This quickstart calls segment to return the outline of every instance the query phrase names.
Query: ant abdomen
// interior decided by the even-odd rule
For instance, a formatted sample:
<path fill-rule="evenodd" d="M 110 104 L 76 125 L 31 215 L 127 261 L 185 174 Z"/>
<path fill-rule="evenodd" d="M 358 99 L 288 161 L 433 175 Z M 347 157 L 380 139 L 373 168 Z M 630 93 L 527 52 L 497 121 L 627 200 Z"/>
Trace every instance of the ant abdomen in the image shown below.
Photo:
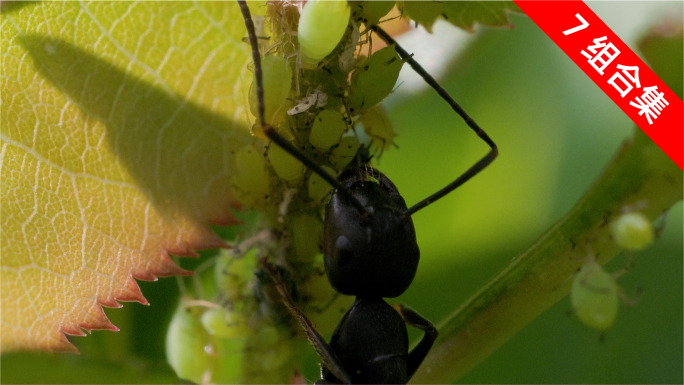
<path fill-rule="evenodd" d="M 411 217 L 403 214 L 407 209 L 406 203 L 393 183 L 382 173 L 368 166 L 349 169 L 342 173 L 338 180 L 363 206 L 367 212 L 363 213 L 344 195 L 335 190 L 326 207 L 324 230 L 324 244 L 325 268 L 330 282 L 335 290 L 345 295 L 387 297 L 395 297 L 403 293 L 410 285 L 416 273 L 420 254 Z"/>
<path fill-rule="evenodd" d="M 404 320 L 395 309 L 386 303 L 383 299 L 375 297 L 363 297 L 356 300 L 338 325 L 331 340 L 330 345 L 337 355 L 341 365 L 346 369 L 353 383 L 399 384 L 406 383 L 409 377 L 408 368 L 408 335 Z M 323 379 L 332 382 L 340 381 L 323 369 Z M 369 328 L 369 325 L 383 325 L 383 328 Z"/>

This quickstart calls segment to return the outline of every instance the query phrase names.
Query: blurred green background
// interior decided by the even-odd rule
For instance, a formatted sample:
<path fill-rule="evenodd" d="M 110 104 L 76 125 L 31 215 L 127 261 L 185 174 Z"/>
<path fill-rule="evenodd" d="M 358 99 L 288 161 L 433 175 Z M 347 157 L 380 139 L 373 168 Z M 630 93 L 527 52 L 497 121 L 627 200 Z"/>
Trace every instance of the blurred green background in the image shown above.
<path fill-rule="evenodd" d="M 440 82 L 499 145 L 500 156 L 493 165 L 464 186 L 413 217 L 422 253 L 421 265 L 412 287 L 399 299 L 438 323 L 567 212 L 604 168 L 623 140 L 631 136 L 636 126 L 526 17 L 513 15 L 514 29 L 480 29 L 451 63 Z M 622 307 L 617 323 L 600 342 L 599 333 L 584 326 L 571 313 L 567 297 L 536 319 L 459 382 L 463 383 L 683 383 L 683 253 L 682 203 L 669 212 L 665 231 L 650 249 L 633 255 L 634 267 L 618 280 L 628 296 L 639 299 L 635 307 Z M 80 350 L 81 355 L 15 354 L 1 356 L 1 383 L 178 383 L 164 359 L 164 334 L 178 297 L 177 280 L 171 278 L 139 283 L 151 306 L 127 304 L 121 309 L 104 309 L 120 332 L 96 332 L 86 338 L 69 337 Z M 377 163 L 398 187 L 409 205 L 436 191 L 486 153 L 487 148 L 430 89 L 417 92 L 401 88 L 387 100 L 388 110 L 395 123 L 400 150 L 388 150 Z M 681 23 L 682 3 L 608 3 L 588 3 L 638 55 L 637 41 L 647 25 L 654 25 L 665 9 L 672 9 Z M 618 271 L 626 264 L 624 254 L 607 264 L 607 271 Z M 682 72 L 682 47 L 668 56 Z M 681 95 L 682 84 L 669 86 Z"/>

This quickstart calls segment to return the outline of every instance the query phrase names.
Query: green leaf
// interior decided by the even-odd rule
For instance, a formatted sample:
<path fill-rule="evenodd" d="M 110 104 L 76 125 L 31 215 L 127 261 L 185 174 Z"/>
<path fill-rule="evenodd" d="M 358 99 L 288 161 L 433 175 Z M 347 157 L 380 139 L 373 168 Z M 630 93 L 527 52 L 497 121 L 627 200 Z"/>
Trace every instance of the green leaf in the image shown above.
<path fill-rule="evenodd" d="M 522 13 L 522 11 L 513 1 L 445 1 L 443 4 L 443 15 L 447 21 L 458 27 L 469 31 L 473 29 L 475 23 L 485 26 L 502 26 L 511 27 L 508 18 L 508 12 L 517 12 Z"/>
<path fill-rule="evenodd" d="M 191 255 L 194 249 L 219 246 L 223 243 L 209 228 L 207 223 L 231 223 L 230 179 L 235 167 L 233 152 L 252 141 L 247 131 L 245 79 L 249 47 L 240 41 L 245 32 L 236 3 L 138 2 L 42 2 L 4 8 L 1 24 L 2 98 L 1 124 L 3 197 L 2 204 L 2 349 L 74 350 L 62 333 L 84 335 L 82 329 L 116 329 L 105 317 L 100 305 L 119 307 L 118 301 L 146 302 L 133 278 L 149 280 L 182 272 L 166 254 Z"/>
<path fill-rule="evenodd" d="M 432 32 L 432 27 L 437 18 L 441 16 L 454 25 L 468 31 L 472 31 L 476 23 L 485 26 L 500 26 L 511 27 L 508 18 L 508 12 L 515 12 L 522 13 L 522 11 L 513 1 L 404 1 L 398 3 L 402 16 L 424 26 L 430 32 Z"/>
<path fill-rule="evenodd" d="M 435 1 L 406 1 L 398 3 L 400 8 L 401 8 L 403 16 L 414 21 L 419 24 L 424 26 L 429 32 L 432 32 L 432 27 L 437 18 L 443 14 L 444 10 L 444 3 Z"/>

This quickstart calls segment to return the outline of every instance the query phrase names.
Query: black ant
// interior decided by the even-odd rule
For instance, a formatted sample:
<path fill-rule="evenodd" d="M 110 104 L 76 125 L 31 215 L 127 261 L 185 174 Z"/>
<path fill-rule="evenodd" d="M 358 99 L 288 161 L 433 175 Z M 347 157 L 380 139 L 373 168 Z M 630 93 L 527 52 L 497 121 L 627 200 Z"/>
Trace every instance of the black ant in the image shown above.
<path fill-rule="evenodd" d="M 437 330 L 432 323 L 413 310 L 402 305 L 389 306 L 382 297 L 396 297 L 406 291 L 415 276 L 420 255 L 411 215 L 455 189 L 489 165 L 498 155 L 497 146 L 489 137 L 424 69 L 381 28 L 376 25 L 369 28 L 389 45 L 395 45 L 397 53 L 458 113 L 475 133 L 490 146 L 490 151 L 464 173 L 445 187 L 409 208 L 395 186 L 385 175 L 366 164 L 349 167 L 336 179 L 280 135 L 265 120 L 263 77 L 257 39 L 249 9 L 245 1 L 239 0 L 247 29 L 253 57 L 258 105 L 258 119 L 265 135 L 333 186 L 333 192 L 326 206 L 324 228 L 324 252 L 326 273 L 333 288 L 342 294 L 356 296 L 356 300 L 339 323 L 328 345 L 309 320 L 293 303 L 280 279 L 277 268 L 266 261 L 261 261 L 273 279 L 286 307 L 300 323 L 323 362 L 319 383 L 407 383 L 419 367 L 438 336 Z M 424 337 L 410 353 L 406 324 L 424 331 Z"/>

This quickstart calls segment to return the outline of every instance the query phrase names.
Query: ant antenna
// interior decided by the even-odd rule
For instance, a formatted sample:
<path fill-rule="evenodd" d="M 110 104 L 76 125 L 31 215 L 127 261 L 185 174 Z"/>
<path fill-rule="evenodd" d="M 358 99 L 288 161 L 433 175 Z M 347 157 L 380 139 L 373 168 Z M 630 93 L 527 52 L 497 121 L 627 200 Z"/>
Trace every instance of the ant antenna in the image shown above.
<path fill-rule="evenodd" d="M 308 157 L 282 136 L 270 125 L 265 122 L 265 111 L 263 81 L 263 75 L 260 54 L 258 48 L 258 43 L 254 25 L 249 8 L 245 0 L 238 0 L 244 19 L 252 52 L 253 60 L 255 69 L 256 87 L 256 91 L 258 103 L 258 114 L 259 122 L 266 136 L 322 178 L 350 201 L 364 218 L 371 215 L 354 195 L 332 176 L 325 171 L 316 163 Z"/>
<path fill-rule="evenodd" d="M 440 190 L 428 197 L 412 206 L 402 213 L 403 216 L 410 216 L 430 204 L 446 195 L 467 181 L 488 166 L 498 156 L 498 149 L 496 145 L 493 141 L 444 89 L 436 82 L 434 78 L 430 75 L 388 34 L 383 29 L 376 25 L 369 27 L 382 39 L 389 45 L 395 45 L 395 49 L 402 59 L 409 63 L 413 70 L 423 78 L 425 82 L 431 86 L 451 107 L 479 137 L 489 145 L 491 149 L 487 154 L 452 182 Z"/>

